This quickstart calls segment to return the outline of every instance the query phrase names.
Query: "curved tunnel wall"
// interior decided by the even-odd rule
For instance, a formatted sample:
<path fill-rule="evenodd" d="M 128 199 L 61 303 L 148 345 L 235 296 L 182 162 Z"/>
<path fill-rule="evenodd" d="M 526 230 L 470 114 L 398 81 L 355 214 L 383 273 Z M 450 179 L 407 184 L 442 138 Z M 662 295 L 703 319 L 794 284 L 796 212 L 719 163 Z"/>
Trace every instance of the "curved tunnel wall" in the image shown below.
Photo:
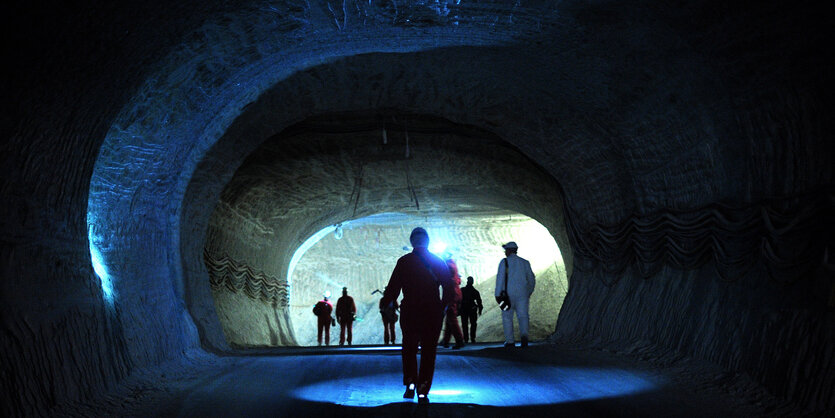
<path fill-rule="evenodd" d="M 208 266 L 219 265 L 214 260 L 228 259 L 248 272 L 233 293 L 223 298 L 225 307 L 232 306 L 227 299 L 231 297 L 240 310 L 224 310 L 225 315 L 250 309 L 257 314 L 243 316 L 259 318 L 251 321 L 235 321 L 241 329 L 235 335 L 266 336 L 286 343 L 292 341 L 287 310 L 287 270 L 294 252 L 313 233 L 327 226 L 377 213 L 396 211 L 422 217 L 465 217 L 469 214 L 514 211 L 534 217 L 550 230 L 565 254 L 571 254 L 562 213 L 561 191 L 552 178 L 518 151 L 488 132 L 431 117 L 389 112 L 377 114 L 355 112 L 316 117 L 295 125 L 265 142 L 251 153 L 224 187 L 216 207 L 209 202 L 198 202 L 212 210 L 205 237 L 191 242 L 204 255 Z M 207 274 L 194 274 L 185 278 L 190 289 L 205 289 L 209 275 L 213 281 L 214 298 L 195 300 L 191 308 L 199 312 L 217 311 L 219 273 L 212 268 Z M 213 321 L 214 317 L 202 317 L 197 321 Z M 386 131 L 385 145 L 382 138 L 384 127 Z M 251 297 L 241 298 L 241 291 Z"/>
<path fill-rule="evenodd" d="M 3 206 L 3 367 L 10 379 L 3 379 L 4 411 L 43 411 L 64 401 L 84 398 L 119 381 L 137 367 L 152 366 L 200 345 L 184 300 L 203 297 L 186 292 L 183 276 L 200 272 L 198 245 L 209 214 L 193 202 L 217 202 L 221 180 L 230 178 L 235 166 L 212 159 L 211 147 L 251 144 L 315 113 L 382 106 L 445 117 L 456 122 L 486 127 L 528 155 L 563 186 L 572 234 L 586 239 L 610 238 L 634 220 L 650 221 L 655 214 L 684 210 L 694 217 L 716 201 L 757 209 L 763 201 L 789 218 L 812 219 L 818 229 L 796 228 L 790 220 L 782 228 L 811 246 L 776 258 L 814 267 L 788 287 L 773 286 L 755 272 L 728 286 L 698 260 L 679 273 L 662 270 L 650 281 L 608 267 L 591 252 L 576 256 L 589 264 L 587 272 L 575 272 L 559 327 L 563 337 L 608 344 L 615 340 L 643 341 L 715 360 L 728 369 L 748 373 L 775 393 L 814 408 L 832 408 L 832 312 L 825 299 L 832 275 L 831 261 L 832 198 L 831 109 L 831 51 L 823 50 L 827 25 L 816 9 L 787 9 L 777 2 L 752 7 L 696 1 L 669 7 L 638 2 L 485 8 L 464 5 L 449 18 L 414 1 L 402 11 L 354 8 L 338 25 L 324 3 L 307 6 L 290 2 L 265 11 L 261 4 L 226 6 L 203 2 L 167 7 L 163 18 L 152 3 L 41 15 L 19 15 L 14 41 L 33 48 L 17 52 L 20 63 L 9 87 L 11 139 L 4 145 Z M 273 122 L 253 116 L 262 111 L 246 106 L 298 70 L 313 68 L 302 88 L 275 96 Z M 651 261 L 668 252 L 668 239 L 637 232 L 614 242 L 664 243 L 640 248 L 608 245 L 619 255 L 628 251 Z M 90 261 L 88 233 L 113 278 L 117 299 L 110 310 Z M 738 344 L 721 345 L 733 324 L 715 318 L 745 316 L 745 332 L 734 334 Z M 680 286 L 689 286 L 701 301 L 688 310 L 673 302 Z M 419 52 L 424 53 L 333 61 L 337 58 L 372 52 Z M 641 326 L 643 316 L 677 311 L 655 327 Z M 627 301 L 618 320 L 605 321 L 616 301 Z M 359 95 L 328 98 L 343 85 Z M 656 230 L 663 236 L 681 236 L 669 225 Z M 598 312 L 604 319 L 596 326 L 582 319 Z M 705 317 L 703 331 L 684 311 Z M 90 22 L 99 22 L 99 31 L 80 30 Z M 381 86 L 382 96 L 368 94 L 368 86 Z M 225 135 L 236 138 L 226 144 L 214 142 Z M 252 149 L 242 145 L 236 162 Z M 729 233 L 716 236 L 720 243 L 735 236 Z M 751 294 L 750 304 L 733 304 Z M 728 250 L 748 255 L 749 247 Z M 791 196 L 818 196 L 801 202 Z M 754 218 L 744 209 L 733 214 Z M 217 187 L 188 187 L 200 182 Z M 804 216 L 806 205 L 818 210 Z M 76 358 L 69 366 L 59 359 Z"/>

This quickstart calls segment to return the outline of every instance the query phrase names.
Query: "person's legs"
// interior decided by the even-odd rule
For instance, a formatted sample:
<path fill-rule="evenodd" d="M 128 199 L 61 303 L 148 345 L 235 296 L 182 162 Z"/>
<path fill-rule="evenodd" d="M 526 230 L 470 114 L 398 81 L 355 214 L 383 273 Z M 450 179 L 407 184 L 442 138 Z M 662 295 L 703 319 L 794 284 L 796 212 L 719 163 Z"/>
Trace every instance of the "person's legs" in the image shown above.
<path fill-rule="evenodd" d="M 411 383 L 418 383 L 417 355 L 418 347 L 420 340 L 420 334 L 418 333 L 403 331 L 403 336 L 401 353 L 403 372 L 403 384 L 408 385 Z"/>
<path fill-rule="evenodd" d="M 353 321 L 347 321 L 347 324 L 345 325 L 347 329 L 347 339 L 348 345 L 351 345 L 352 343 L 352 327 Z"/>
<path fill-rule="evenodd" d="M 462 331 L 459 324 L 457 315 L 452 313 L 447 315 L 447 328 L 452 336 L 454 336 L 456 344 L 456 347 L 460 347 L 464 344 Z M 447 342 L 450 338 L 446 336 L 447 332 L 445 332 L 445 339 Z"/>
<path fill-rule="evenodd" d="M 418 395 L 426 395 L 430 390 L 434 373 L 435 364 L 437 349 L 437 343 L 441 330 L 441 321 L 438 321 L 437 324 L 426 324 L 421 331 L 420 339 L 421 347 L 421 355 L 418 385 Z"/>
<path fill-rule="evenodd" d="M 323 327 L 324 328 L 325 340 L 325 345 L 329 345 L 329 341 L 330 337 L 329 338 L 330 330 L 330 325 L 332 325 L 328 322 L 329 323 L 325 323 Z"/>
<path fill-rule="evenodd" d="M 384 319 L 383 318 L 384 332 L 384 343 L 385 345 L 389 344 L 390 334 L 390 327 L 388 322 Z"/>
<path fill-rule="evenodd" d="M 503 327 L 505 338 L 505 344 L 514 344 L 514 335 L 513 314 L 516 306 L 512 306 L 510 309 L 502 311 L 502 319 Z"/>
<path fill-rule="evenodd" d="M 391 343 L 393 346 L 396 342 L 395 326 L 396 322 L 391 322 L 389 323 L 390 329 L 390 333 Z"/>
<path fill-rule="evenodd" d="M 344 345 L 346 334 L 347 323 L 343 322 L 341 323 L 340 324 L 340 329 L 339 344 L 340 346 Z"/>
<path fill-rule="evenodd" d="M 441 345 L 446 348 L 449 344 L 449 342 L 451 335 L 451 327 L 449 321 L 450 315 L 446 314 L 444 317 L 443 334 L 441 341 Z"/>
<path fill-rule="evenodd" d="M 516 306 L 517 318 L 519 323 L 520 331 L 520 337 L 523 343 L 523 347 L 527 345 L 529 328 L 529 299 L 525 297 L 515 302 Z"/>
<path fill-rule="evenodd" d="M 318 345 L 322 345 L 323 327 L 322 321 L 317 321 L 317 341 Z"/>
<path fill-rule="evenodd" d="M 476 343 L 477 322 L 478 314 L 476 313 L 472 313 L 474 314 L 470 314 L 471 330 L 471 334 L 470 338 L 472 343 Z"/>
<path fill-rule="evenodd" d="M 464 341 L 465 343 L 469 342 L 468 324 L 469 316 L 470 315 L 464 314 L 461 317 L 461 323 Z"/>

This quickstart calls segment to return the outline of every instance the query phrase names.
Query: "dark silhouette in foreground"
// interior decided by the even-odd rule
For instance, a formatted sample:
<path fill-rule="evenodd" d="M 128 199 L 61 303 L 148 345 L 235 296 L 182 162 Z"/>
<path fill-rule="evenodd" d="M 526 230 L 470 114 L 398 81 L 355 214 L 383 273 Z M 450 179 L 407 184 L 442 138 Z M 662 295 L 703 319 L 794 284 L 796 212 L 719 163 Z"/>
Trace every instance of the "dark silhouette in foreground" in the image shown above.
<path fill-rule="evenodd" d="M 403 295 L 400 306 L 401 314 L 400 322 L 403 335 L 402 348 L 403 384 L 407 387 L 403 398 L 413 398 L 417 389 L 419 403 L 428 402 L 428 394 L 431 387 L 434 372 L 437 344 L 441 329 L 444 311 L 444 307 L 450 303 L 454 294 L 454 283 L 449 269 L 444 261 L 428 251 L 429 237 L 425 229 L 417 227 L 411 232 L 410 241 L 414 248 L 412 252 L 401 257 L 397 262 L 380 303 L 384 305 L 396 300 L 402 289 Z M 418 370 L 417 355 L 419 345 L 421 350 L 421 362 Z M 439 293 L 439 287 L 443 287 L 443 299 Z"/>

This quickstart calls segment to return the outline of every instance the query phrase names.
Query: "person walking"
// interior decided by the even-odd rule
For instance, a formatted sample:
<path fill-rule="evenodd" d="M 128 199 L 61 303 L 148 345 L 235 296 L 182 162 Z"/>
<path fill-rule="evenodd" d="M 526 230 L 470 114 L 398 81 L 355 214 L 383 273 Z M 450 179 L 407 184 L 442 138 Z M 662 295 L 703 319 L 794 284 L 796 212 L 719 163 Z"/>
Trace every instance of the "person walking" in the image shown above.
<path fill-rule="evenodd" d="M 515 347 L 513 317 L 515 312 L 519 324 L 521 341 L 521 347 L 526 348 L 528 344 L 529 318 L 529 299 L 535 288 L 535 276 L 531 268 L 529 261 L 517 255 L 518 247 L 516 243 L 512 241 L 503 245 L 506 256 L 499 264 L 496 281 L 495 296 L 498 303 L 509 302 L 509 309 L 503 309 L 502 316 L 503 327 L 505 336 L 505 347 Z"/>
<path fill-rule="evenodd" d="M 347 333 L 347 344 L 352 345 L 352 325 L 356 315 L 356 306 L 352 297 L 348 296 L 347 287 L 343 287 L 342 296 L 338 299 L 336 307 L 336 319 L 340 326 L 340 336 L 339 345 L 342 346 L 345 342 Z"/>
<path fill-rule="evenodd" d="M 329 300 L 328 292 L 323 299 L 319 301 L 314 305 L 313 312 L 317 317 L 317 323 L 318 327 L 317 334 L 317 341 L 319 346 L 322 346 L 323 334 L 324 334 L 325 345 L 329 345 L 329 341 L 330 327 L 335 325 L 335 320 L 330 316 L 333 311 L 333 307 Z"/>
<path fill-rule="evenodd" d="M 450 302 L 445 308 L 445 325 L 441 344 L 444 348 L 448 348 L 451 336 L 455 337 L 455 345 L 451 348 L 460 350 L 464 345 L 464 337 L 458 321 L 459 309 L 458 309 L 462 299 L 460 284 L 461 281 L 456 264 L 448 253 L 444 258 L 453 276 L 454 288 L 454 296 Z"/>
<path fill-rule="evenodd" d="M 400 324 L 403 337 L 401 354 L 403 373 L 403 383 L 406 387 L 404 398 L 412 399 L 417 391 L 419 403 L 428 403 L 428 395 L 433 379 L 438 340 L 442 324 L 444 307 L 450 303 L 454 296 L 454 283 L 447 264 L 440 258 L 428 251 L 429 239 L 428 233 L 422 228 L 418 227 L 411 232 L 410 241 L 414 250 L 398 259 L 381 302 L 385 304 L 396 300 L 402 290 L 403 296 L 400 306 L 401 312 Z M 417 354 L 419 345 L 421 354 L 419 369 L 417 361 Z M 438 292 L 442 288 L 442 297 Z"/>
<path fill-rule="evenodd" d="M 461 317 L 461 323 L 463 330 L 464 343 L 471 342 L 476 343 L 477 318 L 482 314 L 483 306 L 479 291 L 473 287 L 474 280 L 473 276 L 469 276 L 465 287 L 461 288 L 462 296 L 461 309 L 459 313 Z"/>
<path fill-rule="evenodd" d="M 396 337 L 395 328 L 398 318 L 397 310 L 400 308 L 396 300 L 388 301 L 384 302 L 384 296 L 380 301 L 379 306 L 381 317 L 384 327 L 384 345 L 395 344 Z"/>

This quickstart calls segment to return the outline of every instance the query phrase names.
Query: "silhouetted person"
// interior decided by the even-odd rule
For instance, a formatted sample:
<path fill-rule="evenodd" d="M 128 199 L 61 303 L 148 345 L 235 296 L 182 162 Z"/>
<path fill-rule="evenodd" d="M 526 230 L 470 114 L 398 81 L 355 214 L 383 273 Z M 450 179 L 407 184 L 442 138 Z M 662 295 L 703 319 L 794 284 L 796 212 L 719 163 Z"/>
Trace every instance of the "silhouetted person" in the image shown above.
<path fill-rule="evenodd" d="M 472 276 L 467 277 L 467 285 L 461 289 L 462 295 L 462 299 L 460 312 L 464 341 L 476 343 L 477 318 L 482 314 L 483 306 L 480 294 L 473 286 L 474 280 Z"/>
<path fill-rule="evenodd" d="M 501 261 L 498 268 L 495 295 L 498 303 L 502 292 L 506 290 L 510 303 L 510 309 L 503 310 L 502 317 L 506 347 L 513 347 L 515 343 L 514 338 L 513 313 L 516 313 L 520 328 L 521 346 L 526 348 L 528 344 L 529 318 L 529 299 L 535 287 L 535 276 L 531 268 L 529 261 L 517 255 L 518 245 L 512 241 L 501 246 L 505 249 L 506 258 Z"/>
<path fill-rule="evenodd" d="M 338 299 L 336 307 L 336 319 L 340 326 L 340 336 L 339 345 L 344 345 L 347 332 L 347 341 L 348 345 L 352 345 L 352 326 L 356 313 L 356 307 L 353 298 L 347 294 L 347 287 L 343 287 L 342 296 Z"/>
<path fill-rule="evenodd" d="M 325 345 L 329 345 L 329 336 L 330 326 L 334 326 L 335 322 L 331 315 L 333 308 L 332 304 L 328 300 L 328 296 L 325 296 L 323 300 L 318 301 L 314 306 L 313 312 L 317 317 L 317 323 L 318 327 L 317 338 L 318 346 L 322 345 L 323 332 L 324 336 Z"/>
<path fill-rule="evenodd" d="M 384 296 L 380 301 L 379 306 L 381 317 L 384 327 L 384 344 L 387 345 L 390 343 L 395 344 L 396 337 L 395 328 L 398 318 L 397 312 L 399 308 L 397 301 L 395 300 L 384 302 L 385 298 Z"/>
<path fill-rule="evenodd" d="M 460 286 L 460 277 L 457 266 L 453 259 L 447 255 L 446 262 L 453 276 L 454 288 L 454 296 L 445 309 L 445 325 L 443 334 L 442 345 L 445 348 L 449 346 L 450 337 L 454 336 L 456 343 L 453 349 L 459 349 L 464 346 L 464 337 L 458 321 L 458 308 L 462 298 Z"/>
<path fill-rule="evenodd" d="M 452 276 L 446 263 L 441 259 L 428 251 L 429 237 L 424 228 L 415 228 L 410 235 L 410 242 L 414 248 L 412 252 L 401 257 L 397 262 L 383 297 L 383 304 L 396 300 L 402 289 L 403 295 L 401 303 L 401 329 L 403 333 L 402 350 L 403 382 L 406 387 L 404 398 L 413 398 L 417 389 L 419 403 L 429 402 L 427 395 L 430 389 L 433 377 L 437 345 L 443 319 L 444 306 L 448 305 L 454 295 Z M 417 354 L 419 344 L 421 348 L 421 363 L 418 371 Z M 443 299 L 439 293 L 439 287 L 443 288 Z"/>

